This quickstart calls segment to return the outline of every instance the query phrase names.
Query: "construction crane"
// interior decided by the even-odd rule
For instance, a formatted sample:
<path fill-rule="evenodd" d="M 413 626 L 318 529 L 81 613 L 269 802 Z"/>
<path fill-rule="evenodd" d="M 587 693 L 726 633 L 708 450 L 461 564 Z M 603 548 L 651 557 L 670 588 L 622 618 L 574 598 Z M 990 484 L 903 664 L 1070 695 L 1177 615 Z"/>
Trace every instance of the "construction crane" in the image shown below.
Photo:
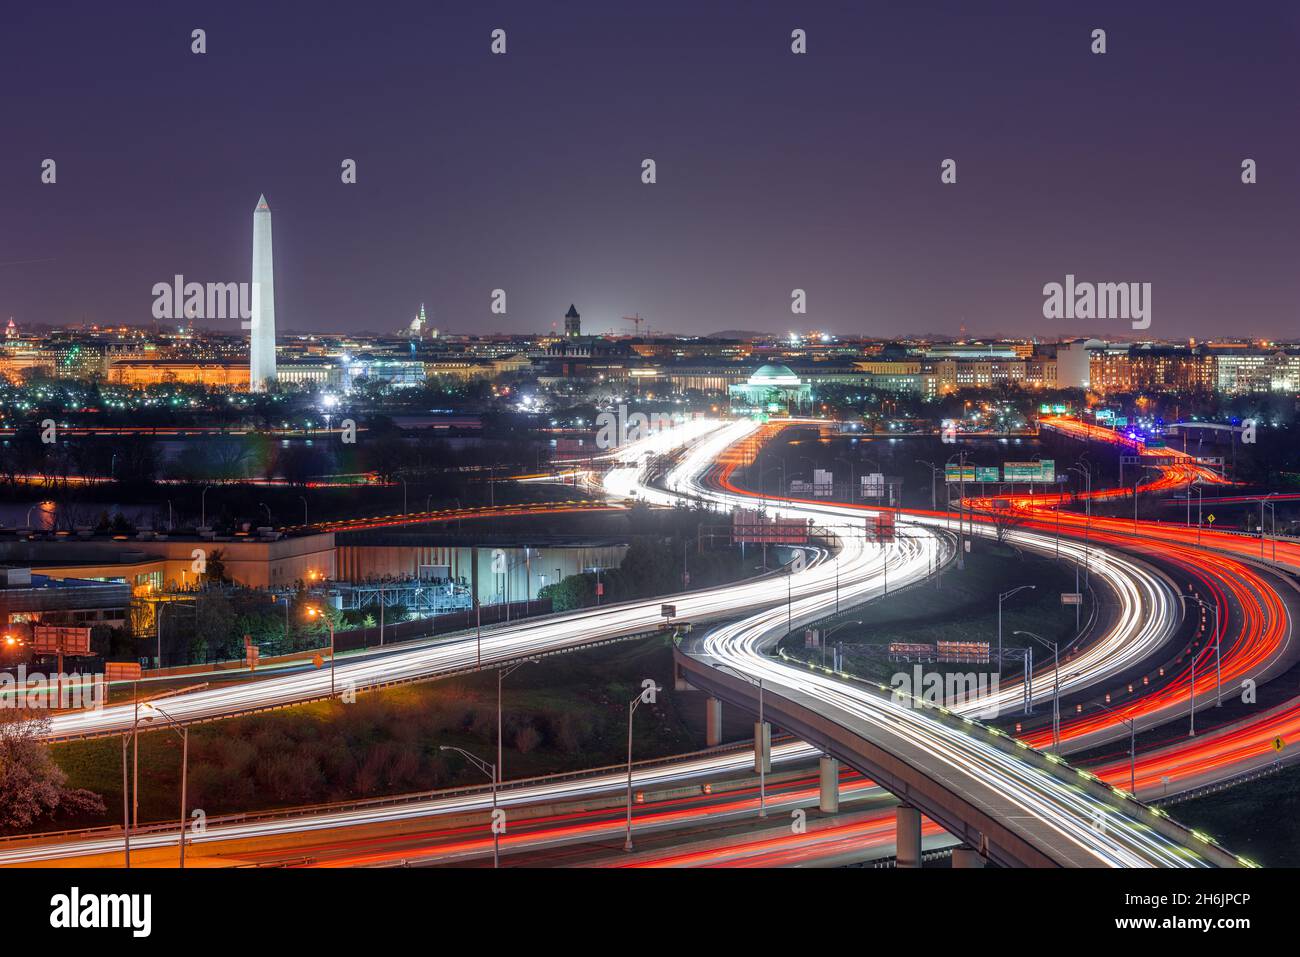
<path fill-rule="evenodd" d="M 635 335 L 640 337 L 641 329 L 641 323 L 648 321 L 638 314 L 631 316 L 626 316 L 622 317 L 624 321 L 633 323 L 635 330 Z"/>

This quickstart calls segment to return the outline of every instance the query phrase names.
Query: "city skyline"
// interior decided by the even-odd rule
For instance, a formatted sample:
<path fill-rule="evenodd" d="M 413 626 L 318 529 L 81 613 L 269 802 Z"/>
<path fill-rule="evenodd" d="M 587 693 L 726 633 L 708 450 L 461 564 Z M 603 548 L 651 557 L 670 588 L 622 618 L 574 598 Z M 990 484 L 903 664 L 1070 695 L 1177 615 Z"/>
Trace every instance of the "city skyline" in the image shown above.
<path fill-rule="evenodd" d="M 422 14 L 410 5 L 361 18 L 367 48 L 351 49 L 353 21 L 318 12 L 307 25 L 278 10 L 130 12 L 112 18 L 88 7 L 84 29 L 65 36 L 63 20 L 37 10 L 7 14 L 28 32 L 5 69 L 36 74 L 44 61 L 60 68 L 11 111 L 12 137 L 28 146 L 0 162 L 0 188 L 13 228 L 0 246 L 0 313 L 25 327 L 79 323 L 148 325 L 152 285 L 178 274 L 217 283 L 243 280 L 250 254 L 239 220 L 249 196 L 274 195 L 280 228 L 279 326 L 290 331 L 350 332 L 399 330 L 421 301 L 441 331 L 545 334 L 578 301 L 587 333 L 631 332 L 622 316 L 642 314 L 648 329 L 686 335 L 819 328 L 846 336 L 1039 336 L 1130 334 L 1126 322 L 1043 319 L 1043 287 L 1072 275 L 1091 281 L 1152 284 L 1152 339 L 1211 338 L 1229 320 L 1243 335 L 1286 338 L 1300 293 L 1292 226 L 1300 192 L 1286 168 L 1299 143 L 1285 103 L 1295 78 L 1296 11 L 1266 3 L 1244 18 L 1200 4 L 1196 19 L 1106 5 L 1064 15 L 1015 4 L 978 16 L 943 3 L 925 12 L 795 12 L 764 4 L 742 20 L 678 5 L 659 13 L 599 10 L 567 24 L 539 12 Z M 117 83 L 79 99 L 72 91 L 108 72 Z M 1107 53 L 1088 50 L 1094 27 L 1107 29 Z M 510 38 L 504 57 L 488 51 L 496 27 Z M 191 28 L 206 29 L 207 53 L 191 53 Z M 790 52 L 793 28 L 807 31 L 808 54 Z M 943 159 L 957 159 L 957 183 L 940 183 Z M 1258 183 L 1241 183 L 1242 159 L 1258 162 Z M 657 183 L 641 183 L 642 159 L 656 159 Z M 790 313 L 793 289 L 807 292 L 807 314 Z M 56 183 L 40 182 L 45 157 L 58 162 Z M 357 161 L 355 185 L 340 178 L 344 159 Z M 504 316 L 491 311 L 494 289 L 509 297 Z M 175 79 L 141 91 L 161 69 Z"/>
<path fill-rule="evenodd" d="M 800 870 L 830 902 L 850 881 L 885 909 L 850 919 L 852 929 L 987 928 L 998 902 L 1013 933 L 1087 940 L 1140 930 L 1244 931 L 1276 922 L 1277 870 L 1300 867 L 1300 422 L 1300 125 L 1300 4 L 1297 0 L 857 3 L 537 2 L 329 4 L 71 1 L 0 9 L 0 211 L 0 874 L 21 942 L 70 930 L 245 948 L 267 928 L 306 947 L 375 942 L 375 920 L 533 945 L 560 918 L 586 946 L 722 931 L 724 909 L 638 893 L 631 871 L 696 869 L 714 892 L 743 870 Z"/>

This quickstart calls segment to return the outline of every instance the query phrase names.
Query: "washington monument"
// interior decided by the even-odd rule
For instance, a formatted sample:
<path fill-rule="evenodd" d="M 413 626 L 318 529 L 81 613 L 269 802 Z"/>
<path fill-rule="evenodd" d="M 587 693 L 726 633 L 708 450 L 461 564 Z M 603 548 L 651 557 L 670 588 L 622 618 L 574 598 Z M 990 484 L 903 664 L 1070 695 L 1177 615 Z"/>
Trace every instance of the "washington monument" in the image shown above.
<path fill-rule="evenodd" d="M 271 212 L 263 194 L 254 210 L 253 221 L 252 283 L 252 302 L 250 327 L 250 392 L 265 392 L 276 378 L 276 339 Z"/>

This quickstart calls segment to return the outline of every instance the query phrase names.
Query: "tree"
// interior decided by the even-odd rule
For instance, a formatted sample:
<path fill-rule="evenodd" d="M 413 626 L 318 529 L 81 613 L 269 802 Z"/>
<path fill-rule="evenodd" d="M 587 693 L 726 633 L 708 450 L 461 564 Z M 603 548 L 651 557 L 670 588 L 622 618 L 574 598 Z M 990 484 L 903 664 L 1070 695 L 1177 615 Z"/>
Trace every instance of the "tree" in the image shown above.
<path fill-rule="evenodd" d="M 215 549 L 206 557 L 202 580 L 216 584 L 228 583 L 230 581 L 225 570 L 223 554 L 223 550 Z"/>
<path fill-rule="evenodd" d="M 49 718 L 42 713 L 28 709 L 4 708 L 0 710 L 0 830 L 11 831 L 27 829 L 42 819 L 60 814 L 103 814 L 106 806 L 100 796 L 84 789 L 74 789 L 66 787 L 66 775 L 53 761 L 43 740 L 50 727 Z"/>
<path fill-rule="evenodd" d="M 544 586 L 537 592 L 540 599 L 550 599 L 552 603 L 552 610 L 558 612 L 585 607 L 594 603 L 596 588 L 595 575 L 591 572 L 567 576 L 559 582 Z"/>

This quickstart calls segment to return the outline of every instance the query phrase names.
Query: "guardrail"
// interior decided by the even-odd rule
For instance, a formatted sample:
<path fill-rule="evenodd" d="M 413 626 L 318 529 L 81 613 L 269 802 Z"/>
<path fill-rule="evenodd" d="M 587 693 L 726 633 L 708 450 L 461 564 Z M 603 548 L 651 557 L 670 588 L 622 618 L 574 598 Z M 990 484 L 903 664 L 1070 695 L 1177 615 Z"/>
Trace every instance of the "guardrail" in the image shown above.
<path fill-rule="evenodd" d="M 467 796 L 491 794 L 492 786 L 477 784 L 388 796 L 208 817 L 205 824 L 209 829 L 226 825 L 243 824 L 371 810 Z M 532 787 L 626 773 L 627 763 L 507 780 L 498 785 L 498 796 Z M 0 835 L 0 847 L 25 843 L 53 843 L 62 841 L 122 835 L 121 825 L 107 825 L 98 827 L 6 835 Z M 753 746 L 740 742 L 664 757 L 633 761 L 633 771 L 651 770 L 683 762 L 744 753 Z M 131 835 L 177 832 L 175 821 L 142 825 L 131 829 Z"/>

